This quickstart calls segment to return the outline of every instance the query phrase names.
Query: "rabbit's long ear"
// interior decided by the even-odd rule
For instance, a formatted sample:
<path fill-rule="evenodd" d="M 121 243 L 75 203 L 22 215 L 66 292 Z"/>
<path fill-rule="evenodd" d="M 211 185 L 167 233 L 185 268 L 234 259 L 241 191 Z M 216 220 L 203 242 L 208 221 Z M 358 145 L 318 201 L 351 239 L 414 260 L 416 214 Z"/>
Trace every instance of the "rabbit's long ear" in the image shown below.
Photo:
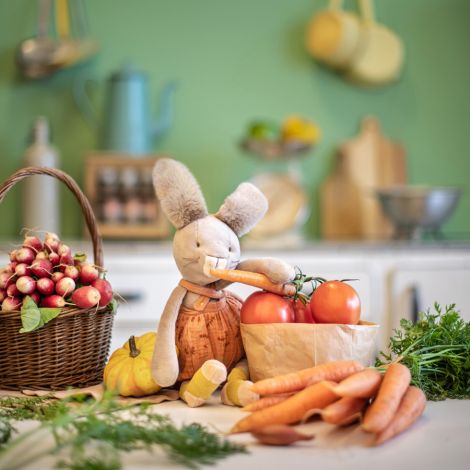
<path fill-rule="evenodd" d="M 156 193 L 164 212 L 173 225 L 178 229 L 182 228 L 195 220 L 202 218 L 208 215 L 207 207 L 200 188 L 195 178 L 186 166 L 180 162 L 167 158 L 161 158 L 155 165 L 153 171 L 153 181 Z"/>
<path fill-rule="evenodd" d="M 215 216 L 225 223 L 240 237 L 250 231 L 264 216 L 268 208 L 268 203 L 266 197 L 257 187 L 250 183 L 245 182 L 239 185 L 235 191 L 227 197 Z"/>

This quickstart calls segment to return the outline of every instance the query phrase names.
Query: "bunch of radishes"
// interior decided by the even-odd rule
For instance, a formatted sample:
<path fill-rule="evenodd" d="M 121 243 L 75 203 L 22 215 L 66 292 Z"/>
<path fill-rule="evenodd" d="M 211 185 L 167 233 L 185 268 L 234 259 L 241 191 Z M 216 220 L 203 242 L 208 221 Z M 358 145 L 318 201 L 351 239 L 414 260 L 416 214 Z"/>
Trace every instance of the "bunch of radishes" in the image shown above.
<path fill-rule="evenodd" d="M 2 311 L 15 311 L 21 309 L 22 301 L 25 296 L 30 296 L 39 307 L 61 308 L 65 306 L 76 306 L 80 308 L 88 308 L 107 305 L 113 299 L 113 292 L 110 283 L 102 277 L 103 272 L 102 268 L 86 262 L 83 256 L 73 256 L 70 247 L 62 242 L 56 234 L 47 232 L 43 243 L 37 236 L 29 235 L 25 236 L 22 246 L 10 252 L 10 263 L 0 270 L 0 302 Z"/>

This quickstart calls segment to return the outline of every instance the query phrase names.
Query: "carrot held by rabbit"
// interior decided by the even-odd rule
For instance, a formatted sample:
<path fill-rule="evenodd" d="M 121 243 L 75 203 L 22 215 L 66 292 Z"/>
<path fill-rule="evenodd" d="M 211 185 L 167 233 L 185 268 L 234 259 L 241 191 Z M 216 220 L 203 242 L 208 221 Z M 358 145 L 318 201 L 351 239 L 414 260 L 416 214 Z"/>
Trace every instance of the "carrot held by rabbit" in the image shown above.
<path fill-rule="evenodd" d="M 223 269 L 209 268 L 209 273 L 213 276 L 231 282 L 237 282 L 259 288 L 278 295 L 287 296 L 294 296 L 296 292 L 296 287 L 292 284 L 279 284 L 273 283 L 265 274 L 233 269 Z"/>
<path fill-rule="evenodd" d="M 199 406 L 227 378 L 227 373 L 235 367 L 244 356 L 239 326 L 239 313 L 243 302 L 235 295 L 222 289 L 228 282 L 206 270 L 209 266 L 232 270 L 244 270 L 264 274 L 275 284 L 288 284 L 295 276 L 295 269 L 278 259 L 255 259 L 240 261 L 240 247 L 239 238 L 253 228 L 264 215 L 267 209 L 267 199 L 252 183 L 242 183 L 224 202 L 216 214 L 209 215 L 203 195 L 197 182 L 186 166 L 172 159 L 162 158 L 157 161 L 153 173 L 154 186 L 163 211 L 176 229 L 173 241 L 173 255 L 183 279 L 170 295 L 160 319 L 158 334 L 152 361 L 152 374 L 155 381 L 165 388 L 181 382 L 180 396 L 191 406 Z M 241 385 L 242 380 L 234 386 L 233 382 L 228 390 L 234 399 L 233 389 Z M 243 387 L 255 398 L 248 387 Z M 180 352 L 177 358 L 175 344 Z"/>

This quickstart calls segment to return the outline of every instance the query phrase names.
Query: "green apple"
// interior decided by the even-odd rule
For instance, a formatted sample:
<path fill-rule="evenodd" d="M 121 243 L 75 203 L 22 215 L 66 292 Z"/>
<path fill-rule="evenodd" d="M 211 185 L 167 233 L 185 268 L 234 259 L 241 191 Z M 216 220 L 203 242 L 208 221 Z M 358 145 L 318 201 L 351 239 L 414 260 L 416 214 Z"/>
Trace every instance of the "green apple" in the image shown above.
<path fill-rule="evenodd" d="M 256 121 L 251 123 L 248 129 L 248 137 L 253 139 L 266 140 L 274 140 L 278 139 L 279 135 L 279 127 L 271 122 L 265 121 Z"/>

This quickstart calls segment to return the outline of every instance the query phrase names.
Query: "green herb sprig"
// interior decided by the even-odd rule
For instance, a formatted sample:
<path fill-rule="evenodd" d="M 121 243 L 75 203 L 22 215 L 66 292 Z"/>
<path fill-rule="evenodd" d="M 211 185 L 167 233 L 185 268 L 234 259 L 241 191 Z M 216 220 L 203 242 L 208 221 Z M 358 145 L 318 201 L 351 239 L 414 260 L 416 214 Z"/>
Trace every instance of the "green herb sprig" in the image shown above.
<path fill-rule="evenodd" d="M 13 432 L 12 421 L 16 420 L 33 419 L 40 421 L 40 425 L 31 431 L 10 439 L 9 444 L 0 445 L 0 469 L 5 470 L 16 470 L 49 454 L 66 453 L 66 457 L 57 462 L 56 468 L 78 470 L 84 469 L 109 470 L 117 470 L 121 468 L 120 453 L 141 449 L 151 450 L 154 445 L 160 446 L 172 460 L 191 468 L 195 468 L 202 464 L 209 464 L 235 453 L 246 452 L 244 446 L 232 443 L 210 432 L 201 425 L 193 423 L 178 427 L 167 417 L 154 413 L 147 404 L 123 408 L 111 398 L 106 396 L 100 401 L 88 401 L 81 403 L 73 403 L 69 400 L 58 401 L 47 398 L 0 398 L 0 423 L 6 423 L 5 442 Z M 47 430 L 54 438 L 52 447 L 43 448 L 32 455 L 24 455 L 12 462 L 7 460 L 10 452 L 33 435 Z"/>
<path fill-rule="evenodd" d="M 402 319 L 400 323 L 401 329 L 395 330 L 389 344 L 390 354 L 381 352 L 375 366 L 380 367 L 391 362 L 400 362 L 409 368 L 412 376 L 412 383 L 422 389 L 429 400 L 443 400 L 447 398 L 470 398 L 470 322 L 465 322 L 460 316 L 454 304 L 446 306 L 444 313 L 436 302 L 434 306 L 435 314 L 429 311 L 420 313 L 420 319 L 415 323 L 408 320 Z"/>

